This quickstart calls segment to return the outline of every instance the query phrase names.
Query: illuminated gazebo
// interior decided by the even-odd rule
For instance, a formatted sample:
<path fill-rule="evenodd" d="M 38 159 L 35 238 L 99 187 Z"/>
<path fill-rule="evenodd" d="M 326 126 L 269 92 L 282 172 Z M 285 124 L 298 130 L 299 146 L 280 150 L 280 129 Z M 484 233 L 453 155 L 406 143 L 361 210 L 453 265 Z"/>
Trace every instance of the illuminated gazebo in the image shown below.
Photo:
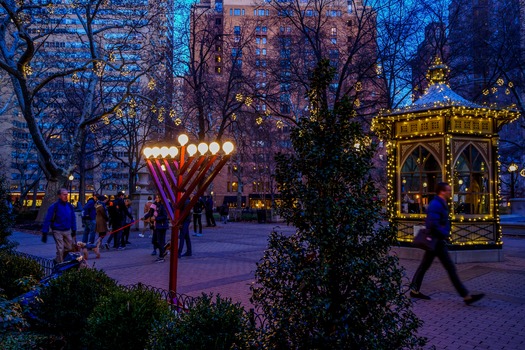
<path fill-rule="evenodd" d="M 502 126 L 518 118 L 519 114 L 516 110 L 491 108 L 469 102 L 451 90 L 445 81 L 449 69 L 437 58 L 426 75 L 430 85 L 427 90 L 419 99 L 409 106 L 394 110 L 383 111 L 373 120 L 373 128 L 387 144 L 388 210 L 390 224 L 397 227 L 400 246 L 397 253 L 407 257 L 417 255 L 413 248 L 408 248 L 418 227 L 424 224 L 427 205 L 434 195 L 435 184 L 442 181 L 449 182 L 454 190 L 450 207 L 452 227 L 450 252 L 455 262 L 480 261 L 502 261 L 502 237 L 499 219 L 499 190 L 498 133 Z"/>

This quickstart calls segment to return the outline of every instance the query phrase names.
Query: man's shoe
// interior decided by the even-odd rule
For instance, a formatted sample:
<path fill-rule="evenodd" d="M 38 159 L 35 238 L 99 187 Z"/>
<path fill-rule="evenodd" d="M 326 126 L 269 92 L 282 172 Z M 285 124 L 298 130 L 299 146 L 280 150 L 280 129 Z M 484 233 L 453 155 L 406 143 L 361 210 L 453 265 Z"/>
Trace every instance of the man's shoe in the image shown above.
<path fill-rule="evenodd" d="M 192 255 L 192 253 L 189 253 L 187 252 L 183 254 L 182 257 L 191 257 Z"/>
<path fill-rule="evenodd" d="M 196 234 L 193 236 L 201 237 L 204 235 L 201 233 L 198 234 Z"/>
<path fill-rule="evenodd" d="M 428 296 L 420 292 L 411 290 L 410 292 L 410 296 L 413 298 L 416 298 L 425 300 L 429 300 L 432 299 Z"/>
<path fill-rule="evenodd" d="M 125 247 L 119 247 L 116 249 L 120 251 L 125 250 Z"/>
<path fill-rule="evenodd" d="M 165 261 L 164 258 L 159 257 L 160 258 L 158 258 L 154 261 L 157 263 L 163 263 Z"/>
<path fill-rule="evenodd" d="M 144 238 L 145 237 L 144 234 L 140 233 L 139 232 L 139 237 Z"/>
<path fill-rule="evenodd" d="M 155 249 L 154 251 L 152 251 L 151 255 L 153 256 L 157 255 L 157 253 Z"/>
<path fill-rule="evenodd" d="M 477 301 L 478 301 L 484 297 L 486 295 L 482 293 L 479 294 L 474 294 L 469 297 L 468 296 L 466 300 L 465 298 L 464 301 L 466 305 L 470 305 Z"/>

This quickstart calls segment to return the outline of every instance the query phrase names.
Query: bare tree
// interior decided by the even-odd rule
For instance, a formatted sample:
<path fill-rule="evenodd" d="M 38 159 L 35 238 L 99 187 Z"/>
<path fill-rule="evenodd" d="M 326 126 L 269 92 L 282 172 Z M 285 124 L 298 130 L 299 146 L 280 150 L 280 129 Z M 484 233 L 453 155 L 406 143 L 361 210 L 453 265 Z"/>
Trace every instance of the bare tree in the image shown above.
<path fill-rule="evenodd" d="M 134 91 L 134 84 L 150 71 L 158 61 L 155 57 L 145 60 L 135 55 L 139 46 L 144 49 L 153 33 L 147 33 L 147 25 L 155 15 L 155 8 L 148 8 L 152 11 L 130 11 L 138 6 L 131 2 L 113 7 L 104 0 L 77 1 L 60 4 L 49 2 L 30 3 L 2 0 L 0 18 L 0 68 L 9 75 L 18 106 L 27 124 L 39 156 L 38 161 L 48 182 L 46 200 L 42 206 L 37 220 L 41 220 L 47 207 L 46 203 L 52 200 L 55 190 L 64 185 L 78 162 L 81 141 L 85 139 L 88 126 L 106 118 L 110 118 Z M 61 114 L 58 108 L 65 100 L 65 93 L 72 90 L 78 91 L 79 103 L 65 110 L 70 111 L 76 107 L 76 113 Z"/>

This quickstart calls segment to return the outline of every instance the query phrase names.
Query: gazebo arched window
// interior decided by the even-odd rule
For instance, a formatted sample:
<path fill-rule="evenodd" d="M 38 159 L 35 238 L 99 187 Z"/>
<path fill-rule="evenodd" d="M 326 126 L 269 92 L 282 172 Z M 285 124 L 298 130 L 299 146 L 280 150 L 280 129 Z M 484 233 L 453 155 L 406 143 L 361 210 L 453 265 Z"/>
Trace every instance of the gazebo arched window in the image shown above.
<path fill-rule="evenodd" d="M 455 213 L 460 214 L 490 214 L 490 196 L 488 180 L 489 178 L 489 171 L 486 160 L 475 146 L 469 144 L 459 156 L 453 167 L 454 190 L 453 200 Z"/>
<path fill-rule="evenodd" d="M 424 214 L 429 201 L 434 194 L 435 185 L 442 180 L 442 170 L 440 164 L 433 154 L 428 149 L 420 145 L 413 150 L 403 163 L 400 173 L 401 187 L 401 212 L 411 214 Z"/>

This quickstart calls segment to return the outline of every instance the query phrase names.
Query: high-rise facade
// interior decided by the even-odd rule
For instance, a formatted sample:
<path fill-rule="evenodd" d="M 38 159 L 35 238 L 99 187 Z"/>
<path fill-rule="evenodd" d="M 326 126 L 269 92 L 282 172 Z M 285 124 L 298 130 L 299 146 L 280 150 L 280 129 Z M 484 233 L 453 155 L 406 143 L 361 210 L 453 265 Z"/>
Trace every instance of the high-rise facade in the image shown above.
<path fill-rule="evenodd" d="M 267 208 L 275 197 L 276 190 L 272 175 L 275 169 L 274 155 L 279 152 L 290 152 L 289 129 L 300 118 L 310 116 L 309 103 L 306 95 L 309 85 L 309 74 L 320 59 L 328 59 L 336 73 L 327 98 L 331 104 L 345 96 L 352 98 L 357 112 L 364 119 L 380 107 L 374 104 L 380 98 L 372 82 L 376 77 L 376 69 L 375 12 L 358 1 L 337 0 L 329 1 L 286 1 L 274 2 L 251 0 L 204 0 L 193 7 L 197 14 L 190 24 L 194 39 L 205 27 L 211 41 L 194 52 L 194 60 L 207 66 L 208 82 L 212 81 L 226 89 L 232 84 L 232 102 L 242 101 L 244 105 L 224 117 L 230 123 L 224 136 L 234 138 L 237 144 L 237 153 L 216 179 L 211 189 L 218 205 L 226 202 L 233 206 L 257 208 Z M 212 110 L 210 116 L 217 112 Z"/>

